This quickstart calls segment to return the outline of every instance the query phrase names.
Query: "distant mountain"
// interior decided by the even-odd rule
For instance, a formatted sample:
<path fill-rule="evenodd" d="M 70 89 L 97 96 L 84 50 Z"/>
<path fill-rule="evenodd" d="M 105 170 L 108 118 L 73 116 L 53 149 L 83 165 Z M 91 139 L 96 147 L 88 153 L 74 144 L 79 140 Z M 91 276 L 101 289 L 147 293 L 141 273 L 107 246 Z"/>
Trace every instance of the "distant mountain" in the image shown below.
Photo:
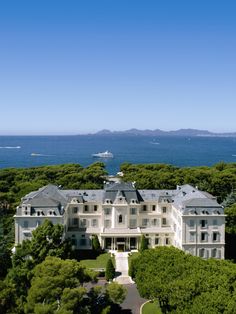
<path fill-rule="evenodd" d="M 164 131 L 159 129 L 151 130 L 147 129 L 143 130 L 133 128 L 128 130 L 122 131 L 111 131 L 107 129 L 104 129 L 93 134 L 93 135 L 102 136 L 126 135 L 141 136 L 181 136 L 194 137 L 199 136 L 206 137 L 204 136 L 215 137 L 236 137 L 236 132 L 228 133 L 217 133 L 211 132 L 207 130 L 189 129 L 181 129 L 173 131 Z"/>

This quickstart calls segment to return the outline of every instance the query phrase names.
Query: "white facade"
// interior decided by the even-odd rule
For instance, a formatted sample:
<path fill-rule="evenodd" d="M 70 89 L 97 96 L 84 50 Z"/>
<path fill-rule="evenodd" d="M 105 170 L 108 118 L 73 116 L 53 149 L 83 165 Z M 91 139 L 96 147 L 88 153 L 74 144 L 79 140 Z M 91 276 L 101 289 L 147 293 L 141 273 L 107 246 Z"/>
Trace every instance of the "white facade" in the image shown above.
<path fill-rule="evenodd" d="M 65 236 L 72 239 L 72 244 L 78 249 L 91 249 L 91 239 L 93 235 L 97 235 L 103 248 L 109 250 L 134 250 L 138 249 L 142 233 L 148 238 L 149 246 L 172 245 L 197 256 L 205 258 L 213 257 L 224 259 L 224 236 L 225 218 L 223 209 L 212 195 L 198 190 L 189 185 L 178 186 L 176 190 L 137 190 L 132 183 L 110 183 L 105 185 L 104 190 L 60 190 L 56 186 L 50 185 L 29 194 L 23 198 L 15 216 L 16 244 L 31 237 L 32 231 L 46 218 L 55 223 L 62 223 L 65 227 Z"/>

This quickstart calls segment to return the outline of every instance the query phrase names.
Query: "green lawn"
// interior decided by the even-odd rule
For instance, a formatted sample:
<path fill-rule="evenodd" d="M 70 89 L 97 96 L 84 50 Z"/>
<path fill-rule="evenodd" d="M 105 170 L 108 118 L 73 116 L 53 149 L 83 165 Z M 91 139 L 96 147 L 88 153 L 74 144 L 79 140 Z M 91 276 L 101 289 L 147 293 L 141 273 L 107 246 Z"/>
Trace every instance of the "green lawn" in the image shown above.
<path fill-rule="evenodd" d="M 142 314 L 162 314 L 161 310 L 157 301 L 151 302 L 151 301 L 147 303 L 143 306 L 142 310 Z"/>
<path fill-rule="evenodd" d="M 106 265 L 109 258 L 111 258 L 111 254 L 109 253 L 102 253 L 104 254 L 100 254 L 96 259 L 91 259 L 81 260 L 80 263 L 85 266 L 89 268 L 106 268 Z M 113 262 L 114 265 L 114 258 L 112 258 Z"/>

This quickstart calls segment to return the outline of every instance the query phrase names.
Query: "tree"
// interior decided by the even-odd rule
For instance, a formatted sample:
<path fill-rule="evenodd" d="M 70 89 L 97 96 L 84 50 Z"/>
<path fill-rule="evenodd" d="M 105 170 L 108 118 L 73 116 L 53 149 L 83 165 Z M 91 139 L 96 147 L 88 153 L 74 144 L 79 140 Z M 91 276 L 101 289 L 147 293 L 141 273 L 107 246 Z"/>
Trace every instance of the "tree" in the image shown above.
<path fill-rule="evenodd" d="M 139 251 L 142 252 L 147 249 L 148 249 L 148 239 L 144 237 L 146 236 L 142 235 L 141 238 L 140 244 Z"/>
<path fill-rule="evenodd" d="M 93 250 L 97 251 L 98 253 L 101 249 L 101 248 L 99 240 L 97 235 L 95 235 L 97 234 L 93 235 L 92 240 L 92 246 Z"/>
<path fill-rule="evenodd" d="M 26 313 L 37 313 L 35 314 L 43 313 L 45 305 L 47 310 L 45 313 L 82 313 L 86 306 L 83 301 L 87 290 L 83 287 L 83 283 L 94 280 L 96 277 L 95 273 L 87 269 L 78 262 L 74 260 L 62 260 L 59 258 L 50 256 L 46 258 L 44 262 L 36 266 L 33 272 L 33 276 L 27 298 L 27 302 L 25 308 Z"/>
<path fill-rule="evenodd" d="M 230 234 L 236 234 L 236 203 L 229 207 L 225 208 L 226 220 L 225 231 Z"/>
<path fill-rule="evenodd" d="M 112 258 L 108 259 L 106 266 L 105 277 L 107 281 L 112 280 L 115 276 L 115 270 L 112 260 L 110 259 Z"/>
<path fill-rule="evenodd" d="M 236 275 L 236 265 L 231 262 L 213 259 L 205 260 L 186 253 L 173 247 L 157 247 L 159 248 L 146 250 L 140 255 L 138 259 L 134 259 L 135 273 L 135 279 L 139 293 L 143 297 L 154 300 L 158 299 L 162 312 L 182 314 L 193 313 L 230 313 L 228 309 L 236 306 L 236 300 L 234 297 L 235 290 L 234 279 Z"/>
<path fill-rule="evenodd" d="M 112 282 L 107 286 L 106 291 L 109 298 L 113 303 L 121 304 L 125 299 L 127 293 L 127 289 L 121 285 L 116 282 Z"/>
<path fill-rule="evenodd" d="M 223 202 L 222 205 L 225 207 L 230 207 L 234 204 L 236 204 L 236 192 L 231 192 L 230 195 L 229 193 Z"/>

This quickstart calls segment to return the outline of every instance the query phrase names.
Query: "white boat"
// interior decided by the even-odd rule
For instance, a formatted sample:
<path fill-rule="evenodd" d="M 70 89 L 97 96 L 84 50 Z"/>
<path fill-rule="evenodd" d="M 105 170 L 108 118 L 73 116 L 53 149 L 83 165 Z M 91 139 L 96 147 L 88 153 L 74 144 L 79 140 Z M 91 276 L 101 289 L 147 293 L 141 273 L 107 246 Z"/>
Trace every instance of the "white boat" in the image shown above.
<path fill-rule="evenodd" d="M 106 152 L 96 153 L 97 154 L 92 154 L 93 157 L 104 158 L 113 158 L 114 157 L 112 153 L 108 151 L 104 151 Z"/>

